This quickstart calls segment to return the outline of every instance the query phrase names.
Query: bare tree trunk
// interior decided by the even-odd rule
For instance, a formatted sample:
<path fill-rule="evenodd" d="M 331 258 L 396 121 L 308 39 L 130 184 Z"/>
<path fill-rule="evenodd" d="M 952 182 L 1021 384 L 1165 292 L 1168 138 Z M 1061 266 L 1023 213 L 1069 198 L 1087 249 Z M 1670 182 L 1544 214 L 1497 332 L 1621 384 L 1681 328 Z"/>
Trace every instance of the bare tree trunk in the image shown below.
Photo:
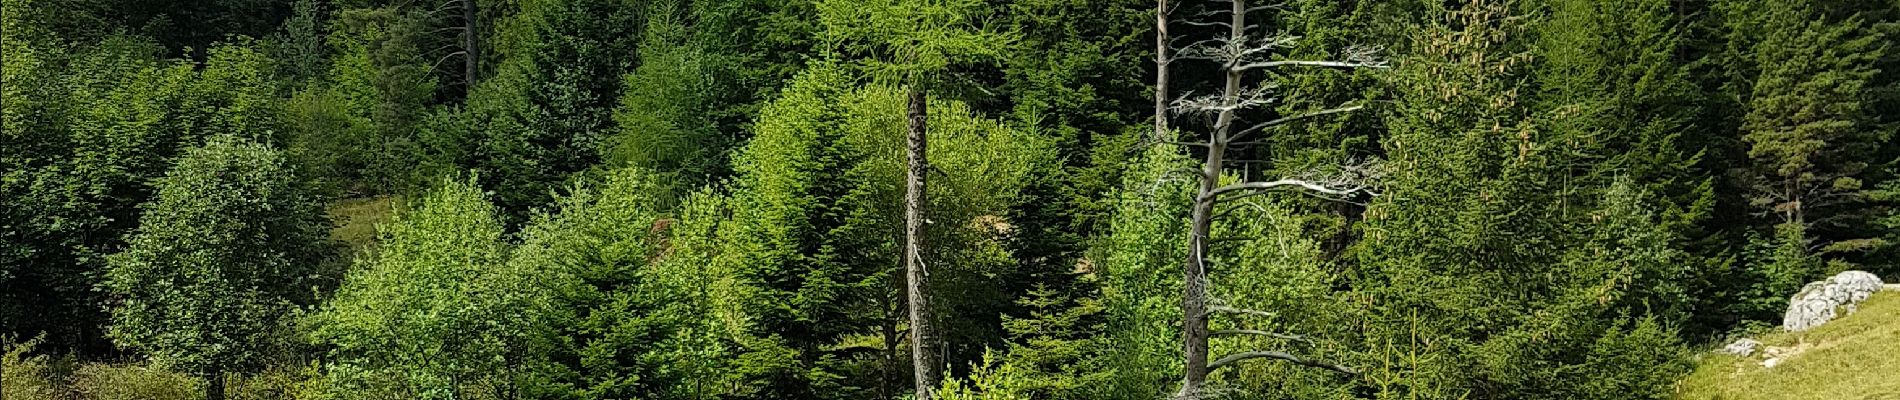
<path fill-rule="evenodd" d="M 923 262 L 921 249 L 923 245 L 926 179 L 929 167 L 926 156 L 927 144 L 927 106 L 925 93 L 919 88 L 913 87 L 909 93 L 908 160 L 905 224 L 906 238 L 905 252 L 911 338 L 916 396 L 917 400 L 929 400 L 938 380 L 937 366 L 939 362 L 932 346 L 933 334 L 928 289 L 928 273 Z"/>
<path fill-rule="evenodd" d="M 1183 328 L 1184 378 L 1178 397 L 1185 399 L 1198 399 L 1210 370 L 1208 363 L 1209 342 L 1206 257 L 1209 236 L 1217 198 L 1215 191 L 1218 187 L 1228 143 L 1228 134 L 1235 119 L 1233 108 L 1228 108 L 1220 112 L 1207 143 L 1207 151 L 1202 169 L 1192 211 L 1190 233 L 1190 249 L 1184 267 Z M 1236 41 L 1244 40 L 1246 5 L 1245 0 L 1232 0 L 1232 16 L 1229 39 Z M 1224 104 L 1232 104 L 1238 101 L 1242 71 L 1230 66 L 1226 69 L 1226 80 L 1222 95 Z"/>
<path fill-rule="evenodd" d="M 892 386 L 901 379 L 897 369 L 897 364 L 899 340 L 896 326 L 903 317 L 904 312 L 899 304 L 905 290 L 903 284 L 893 277 L 886 288 L 888 292 L 881 297 L 884 304 L 880 304 L 880 310 L 883 314 L 880 330 L 884 345 L 881 357 L 882 370 L 878 386 L 880 399 L 896 399 L 897 390 Z M 907 266 L 907 257 L 900 254 L 900 268 Z"/>
<path fill-rule="evenodd" d="M 213 370 L 208 375 L 208 384 L 206 388 L 206 400 L 225 400 L 225 387 L 224 372 L 221 370 Z"/>
<path fill-rule="evenodd" d="M 478 17 L 476 0 L 461 0 L 463 4 L 464 29 L 465 89 L 471 90 L 477 79 L 479 71 L 480 53 Z"/>
<path fill-rule="evenodd" d="M 1183 309 L 1184 316 L 1183 347 L 1185 361 L 1184 378 L 1179 397 L 1186 399 L 1197 398 L 1208 374 L 1208 343 L 1210 335 L 1208 327 L 1207 294 L 1207 282 L 1205 264 L 1207 244 L 1215 202 L 1209 198 L 1216 186 L 1217 179 L 1221 172 L 1225 147 L 1210 147 L 1202 169 L 1200 183 L 1192 213 L 1190 236 L 1190 248 L 1184 267 L 1184 286 Z"/>
<path fill-rule="evenodd" d="M 1155 62 L 1157 71 L 1154 98 L 1154 141 L 1166 140 L 1168 108 L 1167 104 L 1169 96 L 1168 86 L 1169 80 L 1170 49 L 1168 27 L 1168 0 L 1157 0 L 1156 15 L 1156 55 Z"/>

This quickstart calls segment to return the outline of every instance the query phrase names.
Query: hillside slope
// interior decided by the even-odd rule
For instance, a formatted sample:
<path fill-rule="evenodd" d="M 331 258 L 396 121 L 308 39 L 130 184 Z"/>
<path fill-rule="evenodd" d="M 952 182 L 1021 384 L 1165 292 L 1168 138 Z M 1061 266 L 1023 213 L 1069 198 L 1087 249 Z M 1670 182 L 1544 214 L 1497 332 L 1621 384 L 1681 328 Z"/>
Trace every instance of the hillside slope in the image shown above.
<path fill-rule="evenodd" d="M 1763 349 L 1781 348 L 1782 357 L 1772 369 L 1763 366 L 1764 356 L 1762 350 L 1748 358 L 1710 353 L 1702 356 L 1694 372 L 1679 384 L 1676 398 L 1684 400 L 1823 399 L 1881 400 L 1900 400 L 1900 292 L 1889 290 L 1876 294 L 1858 307 L 1859 311 L 1808 331 L 1797 333 L 1780 332 L 1759 338 L 1764 344 Z"/>

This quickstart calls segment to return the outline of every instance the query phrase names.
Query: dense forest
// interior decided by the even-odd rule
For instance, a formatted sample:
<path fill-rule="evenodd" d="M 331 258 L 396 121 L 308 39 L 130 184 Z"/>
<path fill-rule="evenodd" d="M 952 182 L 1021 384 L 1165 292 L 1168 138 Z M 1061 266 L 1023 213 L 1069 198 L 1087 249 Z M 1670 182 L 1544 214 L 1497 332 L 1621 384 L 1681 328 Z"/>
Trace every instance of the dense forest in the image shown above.
<path fill-rule="evenodd" d="M 0 0 L 0 399 L 1669 399 L 1698 352 L 1773 326 L 1802 284 L 1850 269 L 1900 279 L 1900 0 Z"/>

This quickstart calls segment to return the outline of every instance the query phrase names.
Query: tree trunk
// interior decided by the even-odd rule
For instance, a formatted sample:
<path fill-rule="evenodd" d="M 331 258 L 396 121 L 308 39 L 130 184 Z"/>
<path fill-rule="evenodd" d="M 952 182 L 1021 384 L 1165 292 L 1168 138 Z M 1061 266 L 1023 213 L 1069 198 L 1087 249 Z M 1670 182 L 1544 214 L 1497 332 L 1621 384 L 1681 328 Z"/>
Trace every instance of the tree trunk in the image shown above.
<path fill-rule="evenodd" d="M 1166 140 L 1167 122 L 1167 106 L 1169 93 L 1168 88 L 1169 78 L 1170 50 L 1167 17 L 1168 0 L 1158 0 L 1156 11 L 1156 79 L 1154 99 L 1154 141 Z"/>
<path fill-rule="evenodd" d="M 479 73 L 480 49 L 478 37 L 478 25 L 476 0 L 461 0 L 463 4 L 464 29 L 465 89 L 471 91 Z"/>
<path fill-rule="evenodd" d="M 1206 299 L 1207 285 L 1205 262 L 1207 244 L 1215 202 L 1209 196 L 1216 187 L 1223 160 L 1225 146 L 1213 146 L 1209 150 L 1202 169 L 1200 182 L 1192 212 L 1189 251 L 1184 267 L 1184 291 L 1183 302 L 1184 328 L 1183 332 L 1184 378 L 1179 397 L 1185 399 L 1197 399 L 1208 374 L 1209 329 Z"/>
<path fill-rule="evenodd" d="M 214 370 L 209 373 L 207 377 L 208 383 L 206 390 L 206 400 L 225 400 L 225 381 L 224 372 L 220 370 Z"/>
<path fill-rule="evenodd" d="M 905 254 L 911 338 L 916 396 L 917 400 L 929 400 L 938 380 L 937 366 L 938 362 L 932 343 L 931 314 L 928 292 L 928 273 L 925 269 L 921 250 L 923 245 L 926 179 L 929 167 L 926 156 L 927 142 L 926 130 L 927 122 L 926 97 L 920 88 L 912 88 L 909 93 L 908 160 L 905 224 L 906 237 Z"/>
<path fill-rule="evenodd" d="M 896 326 L 904 317 L 905 310 L 899 305 L 905 289 L 896 277 L 893 277 L 886 289 L 889 291 L 881 297 L 883 302 L 880 306 L 880 310 L 883 314 L 880 330 L 884 345 L 881 357 L 881 374 L 878 385 L 880 399 L 896 399 L 898 391 L 894 385 L 901 380 L 901 374 L 898 373 L 897 360 L 899 352 L 899 340 Z M 906 257 L 900 255 L 899 269 L 907 266 Z"/>
<path fill-rule="evenodd" d="M 1199 399 L 1209 372 L 1208 359 L 1210 333 L 1208 327 L 1206 254 L 1216 200 L 1213 192 L 1218 187 L 1228 143 L 1228 134 L 1235 119 L 1234 111 L 1230 108 L 1220 112 L 1207 143 L 1208 149 L 1199 178 L 1200 184 L 1195 196 L 1191 219 L 1189 250 L 1183 273 L 1184 283 L 1183 304 L 1184 324 L 1183 333 L 1184 375 L 1182 387 L 1176 396 L 1181 399 Z M 1232 0 L 1231 40 L 1244 40 L 1246 5 L 1245 0 Z M 1229 65 L 1226 71 L 1226 80 L 1223 94 L 1224 104 L 1231 104 L 1239 100 L 1241 71 Z"/>

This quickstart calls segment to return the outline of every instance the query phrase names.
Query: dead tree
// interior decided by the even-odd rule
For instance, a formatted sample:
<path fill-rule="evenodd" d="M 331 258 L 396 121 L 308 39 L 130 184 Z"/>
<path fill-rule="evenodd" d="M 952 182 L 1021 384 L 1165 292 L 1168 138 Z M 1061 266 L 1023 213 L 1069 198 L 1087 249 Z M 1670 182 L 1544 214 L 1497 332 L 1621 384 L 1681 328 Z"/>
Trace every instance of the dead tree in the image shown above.
<path fill-rule="evenodd" d="M 464 83 L 470 91 L 478 78 L 480 55 L 479 32 L 476 0 L 460 0 L 462 5 L 463 25 L 464 64 L 465 70 Z"/>
<path fill-rule="evenodd" d="M 1372 194 L 1368 185 L 1375 170 L 1371 164 L 1345 166 L 1332 173 L 1318 173 L 1267 181 L 1246 181 L 1222 186 L 1220 182 L 1228 163 L 1227 152 L 1259 142 L 1249 135 L 1264 135 L 1266 130 L 1302 120 L 1358 110 L 1362 106 L 1352 105 L 1272 118 L 1240 128 L 1246 110 L 1259 114 L 1276 102 L 1272 85 L 1243 83 L 1249 72 L 1286 67 L 1357 68 L 1384 68 L 1384 64 L 1372 57 L 1373 51 L 1361 48 L 1349 49 L 1344 60 L 1292 60 L 1275 57 L 1278 50 L 1291 46 L 1297 38 L 1285 36 L 1250 38 L 1249 32 L 1267 32 L 1261 27 L 1248 25 L 1247 14 L 1276 8 L 1272 6 L 1249 8 L 1246 0 L 1227 0 L 1232 7 L 1211 14 L 1228 14 L 1226 22 L 1192 21 L 1185 23 L 1228 28 L 1228 35 L 1173 49 L 1167 31 L 1169 9 L 1166 0 L 1160 0 L 1157 10 L 1157 120 L 1155 124 L 1157 142 L 1173 140 L 1168 134 L 1167 113 L 1211 117 L 1212 123 L 1204 135 L 1181 135 L 1182 141 L 1169 143 L 1203 149 L 1205 156 L 1197 175 L 1199 185 L 1193 200 L 1188 253 L 1184 264 L 1183 327 L 1184 377 L 1176 399 L 1202 399 L 1206 380 L 1212 371 L 1250 359 L 1275 359 L 1350 375 L 1356 372 L 1345 366 L 1302 358 L 1282 351 L 1248 351 L 1225 356 L 1210 362 L 1209 339 L 1218 336 L 1263 336 L 1285 338 L 1294 336 L 1251 330 L 1209 331 L 1209 318 L 1215 313 L 1244 315 L 1264 312 L 1218 305 L 1210 300 L 1207 276 L 1209 237 L 1219 203 L 1281 190 L 1296 190 L 1338 199 Z M 1225 76 L 1224 85 L 1217 94 L 1176 99 L 1166 111 L 1161 106 L 1167 94 L 1167 65 L 1178 60 L 1198 60 L 1217 63 Z"/>
<path fill-rule="evenodd" d="M 927 142 L 927 105 L 925 92 L 913 86 L 908 95 L 908 122 L 907 145 L 908 160 L 905 208 L 905 230 L 906 240 L 904 256 L 908 289 L 909 317 L 916 400 L 930 400 L 938 381 L 937 367 L 940 363 L 933 347 L 934 339 L 928 290 L 928 273 L 922 259 L 926 178 L 930 167 L 926 158 Z"/>
<path fill-rule="evenodd" d="M 448 45 L 440 47 L 430 53 L 459 47 L 460 50 L 445 54 L 432 65 L 431 71 L 442 67 L 444 63 L 453 58 L 461 57 L 462 63 L 464 90 L 471 90 L 478 79 L 481 58 L 480 49 L 481 45 L 480 41 L 479 10 L 476 0 L 447 0 L 420 14 L 420 18 L 427 21 L 455 21 L 457 25 L 430 31 L 430 35 L 446 31 L 459 32 L 455 41 Z M 414 0 L 398 3 L 399 8 L 413 6 Z M 443 17 L 444 13 L 453 10 L 459 13 Z"/>

